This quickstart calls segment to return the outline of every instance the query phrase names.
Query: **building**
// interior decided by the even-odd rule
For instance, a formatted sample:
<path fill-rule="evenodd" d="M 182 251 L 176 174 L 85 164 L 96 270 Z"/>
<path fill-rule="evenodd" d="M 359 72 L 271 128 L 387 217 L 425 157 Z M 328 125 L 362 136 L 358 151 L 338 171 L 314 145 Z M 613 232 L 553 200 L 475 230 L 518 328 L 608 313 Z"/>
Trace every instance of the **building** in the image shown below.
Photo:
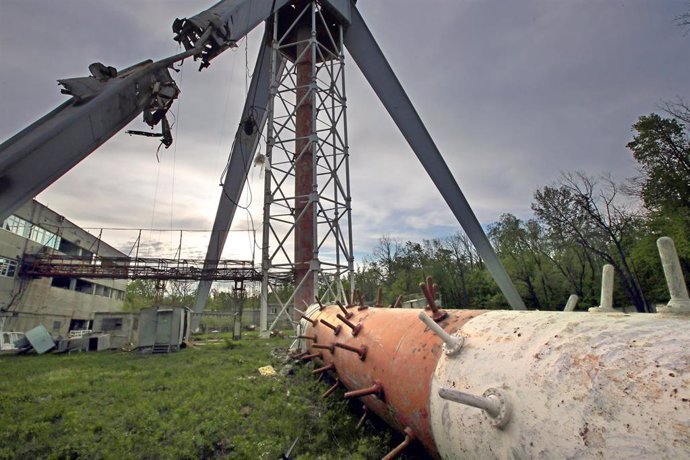
<path fill-rule="evenodd" d="M 5 220 L 0 231 L 0 331 L 26 331 L 42 323 L 55 336 L 67 337 L 70 331 L 93 329 L 96 312 L 108 313 L 122 311 L 127 281 L 123 280 L 77 278 L 62 276 L 31 277 L 21 276 L 21 267 L 26 258 L 47 255 L 79 257 L 80 263 L 98 263 L 99 257 L 123 257 L 127 256 L 40 203 L 33 200 L 16 210 L 14 214 Z"/>

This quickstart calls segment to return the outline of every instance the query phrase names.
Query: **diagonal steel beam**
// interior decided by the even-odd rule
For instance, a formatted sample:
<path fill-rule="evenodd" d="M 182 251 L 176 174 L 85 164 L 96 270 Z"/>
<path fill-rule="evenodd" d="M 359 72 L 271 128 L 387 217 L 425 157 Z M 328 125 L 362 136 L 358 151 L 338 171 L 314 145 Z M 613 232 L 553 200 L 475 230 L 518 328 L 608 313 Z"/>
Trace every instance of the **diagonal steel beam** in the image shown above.
<path fill-rule="evenodd" d="M 525 306 L 516 289 L 498 258 L 480 224 L 434 142 L 366 24 L 357 8 L 352 4 L 351 13 L 351 24 L 345 35 L 345 45 L 354 60 L 394 121 L 474 245 L 511 307 L 516 310 L 524 310 Z"/>
<path fill-rule="evenodd" d="M 205 259 L 204 270 L 213 270 L 222 253 L 252 162 L 257 147 L 266 122 L 268 101 L 270 97 L 271 67 L 271 47 L 265 33 L 262 43 L 264 43 L 258 55 L 252 79 L 243 110 L 240 124 L 237 130 L 224 179 L 222 191 Z M 211 288 L 211 281 L 201 281 L 198 288 L 194 308 L 195 313 L 203 311 Z M 277 75 L 281 75 L 285 64 L 281 62 L 277 67 L 276 71 Z M 192 324 L 194 330 L 198 325 Z"/>

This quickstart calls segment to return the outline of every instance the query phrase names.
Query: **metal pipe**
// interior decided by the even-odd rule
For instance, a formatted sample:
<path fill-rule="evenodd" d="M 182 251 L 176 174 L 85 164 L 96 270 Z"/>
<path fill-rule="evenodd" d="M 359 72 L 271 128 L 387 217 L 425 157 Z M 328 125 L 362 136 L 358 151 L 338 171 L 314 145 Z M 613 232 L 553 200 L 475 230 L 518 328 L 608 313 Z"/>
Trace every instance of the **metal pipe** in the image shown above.
<path fill-rule="evenodd" d="M 344 316 L 348 319 L 352 317 L 354 314 L 346 309 L 342 304 L 341 302 L 337 301 L 336 304 L 342 312 Z"/>
<path fill-rule="evenodd" d="M 311 345 L 312 348 L 329 350 L 332 353 L 334 353 L 335 349 L 335 345 L 333 344 L 328 345 L 315 343 Z"/>
<path fill-rule="evenodd" d="M 396 458 L 401 455 L 406 448 L 410 445 L 414 438 L 414 435 L 412 431 L 409 427 L 405 427 L 404 431 L 406 435 L 404 440 L 397 446 L 381 459 L 384 460 L 392 460 Z"/>
<path fill-rule="evenodd" d="M 336 317 L 344 323 L 351 329 L 351 333 L 353 337 L 356 337 L 359 333 L 363 327 L 361 323 L 357 324 L 356 325 L 347 319 L 347 318 L 340 314 L 337 314 Z"/>
<path fill-rule="evenodd" d="M 500 404 L 497 400 L 474 395 L 451 389 L 441 388 L 438 393 L 441 398 L 477 408 L 484 410 L 494 417 L 498 415 L 500 411 Z"/>
<path fill-rule="evenodd" d="M 358 354 L 361 361 L 363 361 L 366 359 L 367 351 L 367 347 L 365 346 L 357 347 L 351 346 L 347 344 L 336 342 L 334 345 L 339 348 Z"/>
<path fill-rule="evenodd" d="M 342 328 L 341 324 L 336 326 L 333 325 L 329 322 L 323 319 L 320 319 L 320 322 L 333 331 L 335 336 L 337 336 L 340 332 Z"/>
<path fill-rule="evenodd" d="M 462 348 L 465 339 L 461 336 L 458 338 L 451 336 L 447 333 L 431 318 L 427 315 L 425 311 L 421 311 L 418 316 L 421 321 L 435 334 L 444 342 L 444 351 L 448 356 L 453 356 L 459 353 Z"/>
<path fill-rule="evenodd" d="M 380 382 L 376 382 L 369 387 L 357 390 L 350 391 L 345 393 L 344 397 L 349 399 L 350 398 L 355 398 L 362 397 L 370 395 L 375 395 L 382 399 L 383 395 L 383 388 Z"/>
<path fill-rule="evenodd" d="M 336 391 L 340 384 L 340 382 L 337 378 L 335 382 L 335 383 L 328 389 L 322 394 L 322 398 L 326 398 Z"/>
<path fill-rule="evenodd" d="M 318 374 L 329 371 L 329 370 L 333 370 L 335 369 L 335 365 L 331 363 L 325 366 L 323 366 L 312 371 L 312 374 Z"/>

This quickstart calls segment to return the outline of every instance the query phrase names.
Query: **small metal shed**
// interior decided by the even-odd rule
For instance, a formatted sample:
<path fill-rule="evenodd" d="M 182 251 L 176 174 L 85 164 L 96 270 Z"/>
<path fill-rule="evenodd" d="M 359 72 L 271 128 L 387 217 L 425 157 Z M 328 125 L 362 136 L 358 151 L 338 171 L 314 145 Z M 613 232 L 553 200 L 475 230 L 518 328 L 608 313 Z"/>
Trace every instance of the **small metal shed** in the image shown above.
<path fill-rule="evenodd" d="M 184 307 L 153 307 L 141 310 L 139 320 L 138 347 L 140 351 L 156 353 L 165 353 L 173 351 L 177 351 L 185 346 L 185 341 L 189 338 L 191 323 L 191 309 Z"/>

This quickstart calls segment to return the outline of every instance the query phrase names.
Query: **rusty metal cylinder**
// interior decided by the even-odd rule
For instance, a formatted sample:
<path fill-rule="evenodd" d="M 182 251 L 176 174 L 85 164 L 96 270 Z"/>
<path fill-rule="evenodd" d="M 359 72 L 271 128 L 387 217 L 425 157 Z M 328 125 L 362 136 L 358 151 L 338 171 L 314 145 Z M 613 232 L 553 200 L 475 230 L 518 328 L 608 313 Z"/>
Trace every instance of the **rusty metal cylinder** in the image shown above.
<path fill-rule="evenodd" d="M 332 351 L 311 349 L 311 341 L 303 341 L 304 351 L 321 352 L 324 365 L 333 364 L 339 380 L 348 392 L 380 385 L 382 391 L 370 392 L 359 398 L 369 409 L 399 431 L 407 430 L 436 458 L 690 458 L 690 316 L 647 314 L 447 310 L 449 316 L 438 323 L 447 334 L 464 339 L 460 353 L 446 354 L 442 340 L 417 317 L 421 309 L 372 308 L 355 312 L 352 321 L 364 327 L 356 337 L 344 333 L 336 340 L 353 348 L 367 347 L 366 359 L 338 347 Z M 438 396 L 441 389 L 498 399 L 508 412 L 487 411 Z M 338 306 L 328 306 L 321 310 L 312 307 L 306 314 L 312 319 L 338 323 Z M 301 334 L 335 338 L 331 330 L 319 322 L 314 325 L 303 320 Z"/>

